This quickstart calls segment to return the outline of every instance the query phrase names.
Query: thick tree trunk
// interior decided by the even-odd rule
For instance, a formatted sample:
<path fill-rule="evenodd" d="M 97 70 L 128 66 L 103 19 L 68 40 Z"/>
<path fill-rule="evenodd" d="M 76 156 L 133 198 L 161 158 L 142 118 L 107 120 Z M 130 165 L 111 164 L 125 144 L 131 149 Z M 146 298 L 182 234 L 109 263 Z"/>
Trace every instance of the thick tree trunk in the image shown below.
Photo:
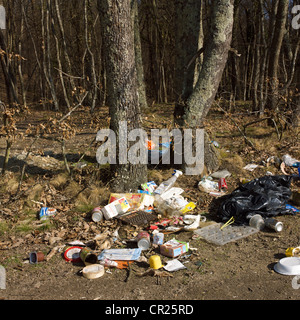
<path fill-rule="evenodd" d="M 232 37 L 234 6 L 233 7 L 234 0 L 215 0 L 213 5 L 213 9 L 210 34 L 204 48 L 204 55 L 202 65 L 197 82 L 193 88 L 194 68 L 189 70 L 183 69 L 186 74 L 181 76 L 183 81 L 181 98 L 175 108 L 174 116 L 175 120 L 175 125 L 183 129 L 188 128 L 192 129 L 194 138 L 192 142 L 192 146 L 194 153 L 200 147 L 196 144 L 195 139 L 197 132 L 196 130 L 204 127 L 203 123 L 208 112 L 214 101 L 223 73 L 228 57 L 228 52 L 230 48 Z M 201 174 L 204 169 L 204 164 L 211 171 L 216 170 L 219 164 L 215 150 L 211 145 L 207 134 L 206 133 L 202 150 L 204 151 L 203 164 L 201 160 L 192 167 L 192 174 Z M 191 31 L 198 32 L 199 21 L 197 13 L 193 11 L 193 15 L 189 17 L 188 22 L 185 21 L 185 16 L 182 21 L 183 25 L 181 30 L 186 30 L 187 26 Z M 182 53 L 189 64 L 191 57 L 191 52 L 182 50 L 176 51 L 180 54 Z M 196 32 L 195 39 L 189 35 L 190 43 L 197 43 L 198 35 Z M 179 38 L 183 43 L 181 44 L 188 46 L 183 39 Z M 187 169 L 188 165 L 183 162 L 183 168 Z M 184 61 L 178 64 L 183 66 Z M 193 49 L 194 53 L 196 53 L 196 49 Z M 178 73 L 176 77 L 181 77 Z M 178 84 L 175 87 L 180 88 Z M 194 28 L 192 27 L 194 20 Z"/>
<path fill-rule="evenodd" d="M 182 117 L 176 119 L 176 121 L 180 126 L 193 128 L 202 127 L 205 118 L 215 98 L 227 60 L 232 38 L 233 18 L 233 0 L 214 0 L 212 21 L 210 37 L 205 45 L 203 64 L 198 81 L 193 91 L 184 102 L 182 113 Z"/>
<path fill-rule="evenodd" d="M 176 54 L 175 81 L 174 86 L 177 97 L 177 101 L 185 101 L 192 94 L 194 86 L 194 82 L 196 67 L 196 58 L 189 67 L 189 64 L 197 53 L 198 49 L 200 26 L 200 21 L 201 1 L 187 0 L 176 0 L 175 6 L 176 10 Z M 177 106 L 177 111 L 181 107 Z"/>
<path fill-rule="evenodd" d="M 137 189 L 140 184 L 146 181 L 147 175 L 147 164 L 121 164 L 119 152 L 119 137 L 120 139 L 119 125 L 122 120 L 126 122 L 128 131 L 141 127 L 141 119 L 139 103 L 135 61 L 134 40 L 134 36 L 131 17 L 130 0 L 99 0 L 98 5 L 100 12 L 100 17 L 103 42 L 103 51 L 106 64 L 108 103 L 110 110 L 111 123 L 110 127 L 116 135 L 117 149 L 117 155 L 116 164 L 110 166 L 113 174 L 112 189 L 118 192 L 126 192 Z"/>

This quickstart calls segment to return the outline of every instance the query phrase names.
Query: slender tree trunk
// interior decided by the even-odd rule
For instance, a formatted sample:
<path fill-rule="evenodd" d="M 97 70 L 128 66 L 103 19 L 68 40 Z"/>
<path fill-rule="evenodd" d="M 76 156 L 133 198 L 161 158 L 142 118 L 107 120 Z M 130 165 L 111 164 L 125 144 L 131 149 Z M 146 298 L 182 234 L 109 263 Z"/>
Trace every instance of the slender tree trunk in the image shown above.
<path fill-rule="evenodd" d="M 134 42 L 134 34 L 132 26 L 130 4 L 130 0 L 99 0 L 98 3 L 103 41 L 103 47 L 104 57 L 106 64 L 108 103 L 110 110 L 111 123 L 110 127 L 116 135 L 117 149 L 116 164 L 111 165 L 112 173 L 114 178 L 111 184 L 112 189 L 119 192 L 124 192 L 137 189 L 140 184 L 146 181 L 147 173 L 147 164 L 132 164 L 127 161 L 120 161 L 119 146 L 120 138 L 119 125 L 121 121 L 127 122 L 127 131 L 137 128 L 141 128 L 141 117 L 138 96 L 138 90 L 135 61 Z"/>
<path fill-rule="evenodd" d="M 89 61 L 89 74 L 89 81 L 91 81 L 90 89 L 91 89 L 90 95 L 91 97 L 90 102 L 91 106 L 90 107 L 92 113 L 94 110 L 96 105 L 97 93 L 97 80 L 95 66 L 95 60 L 94 55 L 90 47 L 90 42 L 88 28 L 88 13 L 87 8 L 88 10 L 88 5 L 87 0 L 84 0 L 84 11 L 85 31 L 85 42 L 87 50 Z"/>
<path fill-rule="evenodd" d="M 231 88 L 234 101 L 235 100 L 240 100 L 241 98 L 240 72 L 239 63 L 240 57 L 237 56 L 237 54 L 231 54 L 231 64 L 232 68 L 231 73 L 232 71 L 231 80 Z M 233 29 L 234 33 L 233 34 L 232 45 L 233 49 L 238 50 L 238 35 L 237 30 L 238 32 L 238 26 L 240 17 L 239 16 L 240 8 L 239 3 L 235 3 L 234 10 L 234 24 Z"/>
<path fill-rule="evenodd" d="M 266 101 L 266 96 L 265 92 L 267 87 L 266 83 L 267 63 L 268 51 L 269 49 L 267 45 L 265 28 L 264 23 L 264 13 L 263 0 L 259 0 L 259 9 L 260 21 L 259 26 L 260 24 L 261 42 L 262 58 L 260 66 L 260 73 L 258 89 L 259 97 L 259 116 L 262 116 L 264 113 Z"/>
<path fill-rule="evenodd" d="M 146 89 L 144 75 L 144 71 L 142 55 L 141 40 L 140 36 L 139 15 L 138 0 L 131 0 L 132 20 L 133 21 L 134 35 L 135 53 L 136 67 L 138 86 L 139 99 L 140 107 L 143 108 L 147 108 L 148 106 L 147 102 Z"/>
<path fill-rule="evenodd" d="M 58 67 L 58 71 L 62 89 L 65 102 L 67 106 L 67 109 L 70 110 L 71 108 L 71 107 L 67 91 L 65 84 L 65 80 L 64 80 L 62 63 L 61 59 L 60 50 L 59 40 L 56 33 L 55 28 L 55 23 L 53 17 L 51 19 L 51 28 L 55 42 L 56 48 L 56 52 Z"/>
<path fill-rule="evenodd" d="M 1 63 L 2 68 L 5 80 L 7 94 L 8 104 L 15 103 L 19 104 L 19 101 L 16 87 L 15 86 L 15 76 L 14 76 L 9 57 L 8 49 L 7 48 L 4 34 L 5 34 L 6 30 L 0 30 L 0 49 L 3 50 L 0 55 Z"/>
<path fill-rule="evenodd" d="M 260 18 L 259 13 L 256 6 L 255 7 L 255 14 L 256 18 L 255 23 L 254 46 L 254 51 L 253 80 L 253 84 L 251 88 L 252 90 L 252 108 L 253 112 L 258 111 L 259 100 L 259 96 L 258 89 L 260 73 L 261 53 L 261 39 L 262 37 L 260 25 Z M 254 4 L 257 5 L 257 3 Z"/>
<path fill-rule="evenodd" d="M 43 63 L 44 75 L 46 79 L 48 85 L 50 89 L 52 100 L 54 107 L 54 108 L 57 112 L 59 110 L 59 106 L 56 93 L 55 87 L 53 81 L 51 70 L 51 65 L 50 46 L 49 19 L 50 11 L 49 13 L 50 7 L 50 2 L 47 0 L 46 7 L 46 19 L 45 17 L 44 6 L 44 2 L 45 1 L 41 0 L 41 11 L 42 33 L 42 37 L 43 45 L 42 43 L 43 55 Z"/>
<path fill-rule="evenodd" d="M 60 6 L 58 2 L 58 0 L 55 0 L 55 10 L 57 18 L 58 24 L 58 25 L 62 39 L 62 41 L 61 39 L 63 50 L 63 54 L 66 62 L 65 69 L 66 67 L 66 72 L 68 75 L 72 75 L 72 71 L 71 62 L 68 52 L 67 44 L 65 34 L 63 22 L 61 16 L 60 10 Z M 76 87 L 74 80 L 72 76 L 70 76 L 69 80 L 70 82 L 72 91 L 74 92 Z M 79 101 L 77 95 L 76 96 L 77 101 Z"/>
<path fill-rule="evenodd" d="M 271 45 L 270 52 L 271 52 L 269 60 L 269 72 L 270 90 L 268 94 L 268 106 L 270 110 L 274 110 L 278 107 L 279 97 L 279 91 L 278 93 L 279 85 L 278 73 L 279 65 L 279 61 L 282 44 L 284 35 L 289 3 L 287 0 L 279 0 L 278 7 L 278 12 L 277 12 L 273 39 Z"/>

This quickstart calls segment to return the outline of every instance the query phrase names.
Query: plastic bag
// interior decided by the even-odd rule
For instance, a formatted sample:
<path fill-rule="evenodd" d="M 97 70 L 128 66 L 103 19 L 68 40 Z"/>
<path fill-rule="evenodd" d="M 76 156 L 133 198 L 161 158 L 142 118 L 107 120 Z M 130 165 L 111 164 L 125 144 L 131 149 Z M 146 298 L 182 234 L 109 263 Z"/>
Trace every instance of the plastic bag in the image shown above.
<path fill-rule="evenodd" d="M 255 214 L 259 214 L 264 218 L 280 215 L 289 214 L 293 214 L 292 210 L 288 209 L 286 206 L 287 202 L 290 198 L 292 193 L 290 187 L 293 177 L 294 176 L 266 176 L 251 181 L 234 190 L 230 195 L 223 197 L 223 201 L 218 211 L 218 215 L 224 222 L 234 216 L 236 224 L 243 224 L 248 223 L 250 218 Z"/>
<path fill-rule="evenodd" d="M 297 167 L 297 168 L 300 167 L 300 161 L 297 160 L 293 158 L 289 155 L 284 155 L 283 157 L 283 161 L 286 166 Z"/>

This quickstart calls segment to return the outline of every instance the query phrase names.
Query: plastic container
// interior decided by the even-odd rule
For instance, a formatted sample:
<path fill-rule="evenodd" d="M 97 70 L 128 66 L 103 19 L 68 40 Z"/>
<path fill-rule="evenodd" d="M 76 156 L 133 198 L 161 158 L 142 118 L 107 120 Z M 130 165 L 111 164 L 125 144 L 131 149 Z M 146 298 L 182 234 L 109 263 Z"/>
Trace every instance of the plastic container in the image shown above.
<path fill-rule="evenodd" d="M 153 237 L 153 244 L 158 245 L 163 245 L 164 239 L 164 234 L 162 233 L 156 233 Z"/>
<path fill-rule="evenodd" d="M 82 247 L 76 246 L 70 246 L 72 247 L 67 247 L 64 252 L 64 259 L 68 262 L 72 262 L 74 263 L 79 262 L 81 261 L 80 254 Z"/>
<path fill-rule="evenodd" d="M 250 219 L 249 224 L 250 227 L 260 230 L 263 230 L 265 226 L 265 222 L 261 215 L 257 214 L 253 215 Z"/>
<path fill-rule="evenodd" d="M 150 248 L 151 244 L 150 237 L 149 233 L 145 232 L 140 232 L 137 237 L 137 242 L 138 248 L 140 248 L 142 250 L 148 250 Z"/>
<path fill-rule="evenodd" d="M 274 270 L 279 273 L 285 275 L 300 275 L 300 258 L 298 257 L 287 257 L 282 259 L 274 266 Z"/>
<path fill-rule="evenodd" d="M 86 266 L 82 271 L 83 276 L 88 279 L 95 279 L 100 277 L 104 275 L 105 270 L 103 265 L 97 264 L 91 264 L 93 265 Z"/>
<path fill-rule="evenodd" d="M 160 256 L 156 255 L 154 255 L 149 258 L 150 269 L 151 268 L 156 270 L 159 269 L 163 267 Z"/>
<path fill-rule="evenodd" d="M 162 202 L 161 195 L 173 187 L 178 177 L 182 175 L 183 174 L 182 172 L 178 170 L 174 170 L 174 173 L 171 178 L 161 183 L 154 191 L 155 202 L 158 204 Z"/>
<path fill-rule="evenodd" d="M 201 238 L 205 239 L 207 242 L 222 246 L 226 244 L 249 236 L 258 232 L 258 229 L 243 225 L 241 226 L 229 225 L 225 228 L 221 229 L 224 224 L 222 223 L 214 223 L 214 224 L 204 227 L 198 229 L 194 232 L 195 236 L 199 236 Z"/>
<path fill-rule="evenodd" d="M 295 247 L 297 248 L 291 247 L 287 249 L 286 252 L 285 251 L 287 257 L 300 257 L 300 247 Z"/>
<path fill-rule="evenodd" d="M 39 262 L 43 261 L 45 257 L 43 252 L 31 252 L 29 256 L 29 260 L 30 264 L 37 264 Z"/>

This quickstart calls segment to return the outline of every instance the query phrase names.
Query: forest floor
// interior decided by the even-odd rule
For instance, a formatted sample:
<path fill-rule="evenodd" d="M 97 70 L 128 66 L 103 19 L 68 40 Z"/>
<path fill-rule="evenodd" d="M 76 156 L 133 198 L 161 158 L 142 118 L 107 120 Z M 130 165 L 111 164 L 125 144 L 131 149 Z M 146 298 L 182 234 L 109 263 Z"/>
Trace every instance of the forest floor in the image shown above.
<path fill-rule="evenodd" d="M 6 290 L 0 290 L 0 299 L 7 300 L 216 300 L 299 300 L 299 291 L 292 286 L 293 276 L 285 276 L 274 272 L 274 265 L 285 256 L 286 248 L 300 246 L 300 224 L 299 215 L 283 215 L 277 218 L 283 222 L 283 231 L 279 233 L 265 229 L 242 239 L 220 246 L 193 237 L 193 232 L 182 231 L 166 235 L 165 240 L 175 238 L 181 241 L 186 241 L 193 250 L 188 252 L 188 256 L 180 258 L 186 269 L 158 276 L 148 273 L 150 265 L 146 262 L 133 262 L 129 274 L 127 269 L 110 268 L 100 279 L 88 280 L 82 276 L 83 263 L 68 263 L 63 256 L 65 246 L 71 241 L 79 240 L 85 243 L 95 243 L 95 236 L 106 233 L 108 242 L 113 238 L 112 233 L 119 227 L 119 239 L 111 247 L 125 247 L 124 241 L 132 239 L 140 229 L 136 226 L 124 225 L 115 219 L 96 224 L 91 219 L 91 211 L 95 206 L 108 204 L 110 192 L 107 183 L 107 167 L 98 167 L 95 157 L 97 145 L 91 143 L 96 135 L 95 127 L 91 126 L 89 116 L 78 110 L 71 116 L 80 130 L 66 142 L 67 157 L 73 172 L 72 179 L 66 174 L 59 142 L 49 139 L 41 138 L 35 143 L 27 160 L 26 172 L 20 189 L 17 194 L 24 157 L 34 138 L 25 136 L 23 140 L 19 139 L 13 144 L 8 170 L 0 182 L 0 264 L 6 269 Z M 284 130 L 280 141 L 274 127 L 267 126 L 266 121 L 253 124 L 247 128 L 246 134 L 256 147 L 256 151 L 247 145 L 238 128 L 256 119 L 245 108 L 239 114 L 227 116 L 213 109 L 208 118 L 206 128 L 212 139 L 219 143 L 220 169 L 228 169 L 232 175 L 226 179 L 229 194 L 240 185 L 240 179 L 251 179 L 264 176 L 269 171 L 275 175 L 283 173 L 277 165 L 266 163 L 268 158 L 274 156 L 281 158 L 287 153 L 296 159 L 300 158 L 299 132 L 291 129 Z M 216 222 L 211 204 L 215 198 L 199 190 L 198 186 L 201 176 L 181 176 L 176 184 L 185 190 L 186 198 L 198 204 L 192 214 L 202 214 L 207 220 L 200 227 Z M 144 126 L 151 129 L 155 126 L 170 127 L 173 109 L 170 105 L 152 107 L 151 112 L 144 114 Z M 25 133 L 29 123 L 36 124 L 47 120 L 54 113 L 33 111 L 31 115 L 21 119 L 17 125 L 20 131 Z M 157 184 L 170 177 L 173 168 L 149 167 L 149 181 L 154 180 Z M 42 204 L 58 209 L 56 216 L 44 222 L 39 220 L 38 214 Z M 36 264 L 29 264 L 29 253 L 40 250 L 47 258 Z M 161 255 L 155 247 L 142 253 L 147 259 L 154 254 L 159 254 L 164 265 L 171 259 Z M 99 123 L 105 126 L 109 112 L 104 108 L 97 112 Z M 5 139 L 0 139 L 0 162 L 4 161 Z M 259 165 L 252 173 L 242 168 L 249 163 L 255 163 Z M 294 192 L 300 192 L 300 184 L 293 182 L 292 187 Z M 80 167 L 76 163 L 85 151 L 85 157 L 81 160 L 86 166 Z"/>

